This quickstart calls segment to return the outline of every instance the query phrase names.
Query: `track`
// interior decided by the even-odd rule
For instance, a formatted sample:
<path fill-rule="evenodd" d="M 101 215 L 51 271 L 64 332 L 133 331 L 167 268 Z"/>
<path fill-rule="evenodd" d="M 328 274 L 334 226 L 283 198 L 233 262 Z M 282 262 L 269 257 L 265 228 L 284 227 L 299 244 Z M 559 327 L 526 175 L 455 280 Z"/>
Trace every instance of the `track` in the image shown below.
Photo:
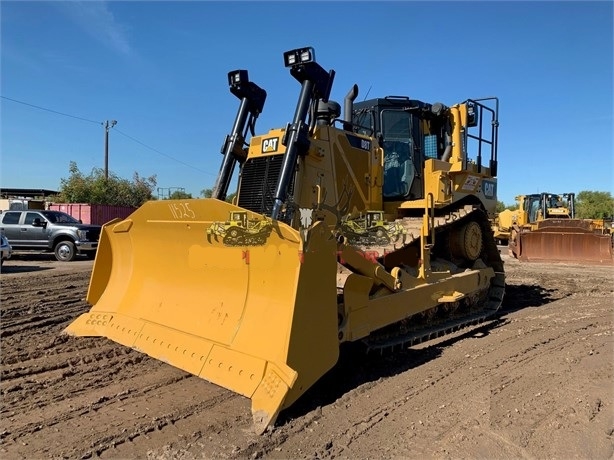
<path fill-rule="evenodd" d="M 431 250 L 433 266 L 440 265 L 445 270 L 452 268 L 458 273 L 474 264 L 462 260 L 455 260 L 448 243 L 451 235 L 469 222 L 476 222 L 481 230 L 483 247 L 480 256 L 481 262 L 495 271 L 495 276 L 486 292 L 477 293 L 470 299 L 466 299 L 450 308 L 440 305 L 419 315 L 415 315 L 405 320 L 400 324 L 390 326 L 375 332 L 363 341 L 369 350 L 393 350 L 398 347 L 406 347 L 454 333 L 465 328 L 481 324 L 496 314 L 502 305 L 505 289 L 505 277 L 502 259 L 494 240 L 488 219 L 485 213 L 468 205 L 462 209 L 431 219 L 435 235 Z M 405 231 L 404 245 L 401 250 L 398 244 L 378 247 L 360 247 L 365 251 L 376 251 L 382 264 L 386 256 L 400 250 L 406 251 L 413 248 L 418 255 L 420 251 L 420 232 L 423 221 L 422 217 L 398 219 L 398 223 Z"/>

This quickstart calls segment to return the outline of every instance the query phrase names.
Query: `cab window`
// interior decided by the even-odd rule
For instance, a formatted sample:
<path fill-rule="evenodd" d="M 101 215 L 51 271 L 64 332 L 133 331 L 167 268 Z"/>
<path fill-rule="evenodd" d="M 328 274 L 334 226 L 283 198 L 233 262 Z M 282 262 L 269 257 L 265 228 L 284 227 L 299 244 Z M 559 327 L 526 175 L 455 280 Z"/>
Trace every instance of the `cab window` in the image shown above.
<path fill-rule="evenodd" d="M 414 149 L 411 134 L 411 116 L 408 112 L 400 110 L 384 110 L 381 114 L 384 157 L 384 178 L 383 193 L 385 198 L 401 198 L 408 195 L 415 175 L 413 160 L 412 158 Z"/>
<path fill-rule="evenodd" d="M 374 130 L 374 126 L 372 113 L 369 111 L 360 111 L 354 114 L 353 117 L 352 122 L 354 126 L 354 132 L 360 134 L 369 136 L 373 136 Z"/>
<path fill-rule="evenodd" d="M 2 223 L 5 224 L 18 224 L 21 213 L 19 212 L 9 212 L 5 213 L 2 219 Z"/>
<path fill-rule="evenodd" d="M 42 217 L 39 213 L 29 212 L 26 215 L 24 222 L 25 225 L 31 225 L 33 224 L 35 219 L 37 218 L 42 221 L 43 221 Z"/>

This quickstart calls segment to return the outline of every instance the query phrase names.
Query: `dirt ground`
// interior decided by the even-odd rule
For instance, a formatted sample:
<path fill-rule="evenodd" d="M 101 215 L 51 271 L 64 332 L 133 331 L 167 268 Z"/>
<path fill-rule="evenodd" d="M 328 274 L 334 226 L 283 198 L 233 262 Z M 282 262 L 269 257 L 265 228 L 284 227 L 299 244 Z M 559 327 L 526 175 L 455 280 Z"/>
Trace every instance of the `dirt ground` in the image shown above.
<path fill-rule="evenodd" d="M 462 458 L 609 459 L 614 457 L 614 363 L 613 318 L 614 270 L 610 267 L 518 263 L 503 251 L 508 284 L 502 313 L 490 323 L 387 356 L 357 354 L 356 350 L 344 350 L 337 366 L 308 391 L 295 405 L 282 413 L 273 429 L 258 437 L 251 432 L 250 400 L 103 338 L 74 338 L 61 335 L 61 331 L 88 307 L 84 299 L 93 262 L 84 259 L 70 264 L 55 262 L 51 256 L 16 255 L 1 268 L 1 363 L 0 456 L 4 459 L 65 458 L 231 459 L 374 458 Z"/>

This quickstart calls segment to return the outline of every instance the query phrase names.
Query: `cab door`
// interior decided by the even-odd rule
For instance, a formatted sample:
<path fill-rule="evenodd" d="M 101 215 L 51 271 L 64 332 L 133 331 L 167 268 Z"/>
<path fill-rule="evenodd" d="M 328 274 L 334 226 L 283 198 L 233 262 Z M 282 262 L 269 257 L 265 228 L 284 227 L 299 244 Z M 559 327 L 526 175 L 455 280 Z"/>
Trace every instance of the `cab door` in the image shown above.
<path fill-rule="evenodd" d="M 28 246 L 46 248 L 48 245 L 48 235 L 49 231 L 48 222 L 43 216 L 43 215 L 37 212 L 26 212 L 22 225 L 20 230 L 23 238 Z"/>
<path fill-rule="evenodd" d="M 9 241 L 12 246 L 17 246 L 25 243 L 23 242 L 24 236 L 20 229 L 20 218 L 22 214 L 20 211 L 8 211 L 2 213 L 2 217 L 1 222 L 0 229 L 4 234 Z"/>

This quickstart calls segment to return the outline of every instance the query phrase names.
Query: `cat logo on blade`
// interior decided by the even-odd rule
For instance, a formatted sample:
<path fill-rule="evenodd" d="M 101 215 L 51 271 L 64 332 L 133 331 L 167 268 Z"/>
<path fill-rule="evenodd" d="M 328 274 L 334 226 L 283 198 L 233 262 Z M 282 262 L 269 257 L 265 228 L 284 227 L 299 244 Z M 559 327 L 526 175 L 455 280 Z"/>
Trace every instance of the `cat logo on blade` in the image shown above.
<path fill-rule="evenodd" d="M 278 148 L 278 143 L 279 139 L 277 138 L 269 138 L 267 139 L 263 139 L 262 144 L 262 153 L 276 152 Z"/>

